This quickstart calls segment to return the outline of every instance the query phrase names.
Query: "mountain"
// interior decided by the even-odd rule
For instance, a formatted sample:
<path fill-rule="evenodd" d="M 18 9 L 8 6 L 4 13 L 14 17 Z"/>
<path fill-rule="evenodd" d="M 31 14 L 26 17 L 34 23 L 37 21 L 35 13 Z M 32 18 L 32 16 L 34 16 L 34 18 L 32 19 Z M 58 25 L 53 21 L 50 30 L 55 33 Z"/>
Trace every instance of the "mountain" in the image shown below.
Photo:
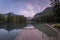
<path fill-rule="evenodd" d="M 53 14 L 52 7 L 47 7 L 46 9 L 41 12 L 36 14 L 34 17 L 35 18 L 44 16 L 48 15 L 52 15 Z"/>

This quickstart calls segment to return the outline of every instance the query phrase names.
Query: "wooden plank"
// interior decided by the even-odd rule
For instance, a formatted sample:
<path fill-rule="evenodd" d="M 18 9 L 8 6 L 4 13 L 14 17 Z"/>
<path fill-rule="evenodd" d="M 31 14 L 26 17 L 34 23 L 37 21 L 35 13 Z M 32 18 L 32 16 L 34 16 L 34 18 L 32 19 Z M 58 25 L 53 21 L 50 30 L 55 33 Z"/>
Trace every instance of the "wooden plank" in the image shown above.
<path fill-rule="evenodd" d="M 50 40 L 48 39 L 46 34 L 42 32 L 37 29 L 29 29 L 28 27 L 28 30 L 26 29 L 23 30 L 21 34 L 22 35 L 18 35 L 15 40 Z"/>

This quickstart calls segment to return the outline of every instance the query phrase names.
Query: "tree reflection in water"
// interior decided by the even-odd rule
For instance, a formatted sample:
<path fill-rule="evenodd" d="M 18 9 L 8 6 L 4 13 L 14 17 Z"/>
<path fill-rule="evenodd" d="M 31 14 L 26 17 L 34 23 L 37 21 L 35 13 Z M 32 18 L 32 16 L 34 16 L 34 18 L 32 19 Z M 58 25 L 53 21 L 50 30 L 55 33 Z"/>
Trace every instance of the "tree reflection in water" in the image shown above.
<path fill-rule="evenodd" d="M 2 23 L 1 25 L 0 23 L 0 30 L 2 28 L 7 30 L 10 31 L 14 29 L 21 29 L 25 27 L 26 27 L 27 24 L 9 24 L 11 23 L 6 24 Z"/>

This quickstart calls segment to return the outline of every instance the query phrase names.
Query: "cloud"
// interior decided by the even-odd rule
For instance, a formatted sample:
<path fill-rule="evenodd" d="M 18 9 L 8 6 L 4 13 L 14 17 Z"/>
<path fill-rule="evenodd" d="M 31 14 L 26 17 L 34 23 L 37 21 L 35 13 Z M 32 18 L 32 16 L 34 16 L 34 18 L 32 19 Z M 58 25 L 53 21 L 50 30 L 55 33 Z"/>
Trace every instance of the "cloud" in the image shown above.
<path fill-rule="evenodd" d="M 40 12 L 44 10 L 42 9 L 45 9 L 48 5 L 46 4 L 48 4 L 46 0 L 0 0 L 0 10 L 3 14 L 3 12 L 7 12 L 11 11 L 17 14 L 26 16 L 27 17 L 33 17 L 36 13 L 40 13 Z M 45 4 L 45 2 L 46 2 L 46 3 Z"/>
<path fill-rule="evenodd" d="M 17 12 L 20 13 L 20 14 L 25 16 L 26 17 L 33 17 L 35 15 L 34 11 L 23 10 L 25 11 L 21 11 Z"/>
<path fill-rule="evenodd" d="M 34 8 L 32 4 L 30 2 L 29 4 L 27 3 L 25 4 L 27 8 L 27 10 L 34 10 Z"/>
<path fill-rule="evenodd" d="M 26 6 L 25 10 L 21 10 L 23 11 L 19 10 L 19 12 L 20 14 L 25 16 L 28 17 L 33 17 L 36 13 L 41 11 L 41 6 L 37 4 L 34 5 L 34 4 L 30 2 L 25 4 Z"/>
<path fill-rule="evenodd" d="M 19 12 L 20 14 L 25 16 L 28 17 L 33 17 L 35 15 L 36 11 L 34 11 L 34 7 L 31 3 L 27 4 L 29 3 L 24 4 L 26 5 L 26 8 L 23 10 L 19 10 L 18 14 Z"/>
<path fill-rule="evenodd" d="M 37 4 L 33 5 L 35 4 L 28 2 L 30 3 L 26 3 L 26 8 L 27 10 L 25 11 L 28 11 L 28 14 L 31 14 L 29 15 L 33 17 L 36 13 L 41 11 L 41 6 Z"/>

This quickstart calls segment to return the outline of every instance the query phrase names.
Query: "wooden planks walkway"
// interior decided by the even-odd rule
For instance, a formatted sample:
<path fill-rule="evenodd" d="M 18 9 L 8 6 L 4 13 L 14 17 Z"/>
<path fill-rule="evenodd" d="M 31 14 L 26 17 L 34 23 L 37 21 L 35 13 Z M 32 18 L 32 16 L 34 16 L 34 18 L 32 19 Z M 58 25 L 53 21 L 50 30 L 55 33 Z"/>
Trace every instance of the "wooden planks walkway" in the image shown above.
<path fill-rule="evenodd" d="M 48 36 L 44 33 L 43 33 L 37 29 L 33 28 L 25 28 L 27 29 L 23 29 L 23 32 L 22 30 L 21 34 L 18 35 L 15 40 L 50 40 L 46 37 Z"/>

